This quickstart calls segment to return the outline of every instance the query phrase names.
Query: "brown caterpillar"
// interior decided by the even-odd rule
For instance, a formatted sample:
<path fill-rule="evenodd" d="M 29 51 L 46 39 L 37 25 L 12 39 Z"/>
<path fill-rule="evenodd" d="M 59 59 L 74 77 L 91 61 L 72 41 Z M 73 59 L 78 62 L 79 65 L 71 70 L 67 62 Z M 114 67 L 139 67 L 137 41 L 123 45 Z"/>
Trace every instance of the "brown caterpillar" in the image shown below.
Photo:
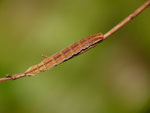
<path fill-rule="evenodd" d="M 72 58 L 77 55 L 82 53 L 86 51 L 92 47 L 95 46 L 102 41 L 104 36 L 103 35 L 102 33 L 98 33 L 94 34 L 82 39 L 68 47 L 61 51 L 51 56 L 50 57 L 46 56 L 46 59 L 45 59 L 41 62 L 40 63 L 30 67 L 30 68 L 26 70 L 24 74 L 27 76 L 32 76 L 49 69 L 59 64 Z"/>

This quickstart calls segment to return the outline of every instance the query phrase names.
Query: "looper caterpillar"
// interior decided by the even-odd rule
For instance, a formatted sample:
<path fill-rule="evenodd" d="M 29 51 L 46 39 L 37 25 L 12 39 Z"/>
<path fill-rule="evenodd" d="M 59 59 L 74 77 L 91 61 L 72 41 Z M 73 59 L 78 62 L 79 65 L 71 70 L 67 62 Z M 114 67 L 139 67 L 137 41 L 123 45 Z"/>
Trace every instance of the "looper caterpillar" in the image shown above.
<path fill-rule="evenodd" d="M 70 59 L 79 54 L 80 54 L 94 46 L 102 41 L 104 36 L 103 35 L 102 33 L 96 33 L 98 34 L 94 34 L 82 39 L 68 47 L 61 51 L 49 57 L 48 57 L 45 59 L 40 63 L 30 67 L 24 74 L 27 76 L 32 76 L 51 68 L 55 66 L 60 64 L 61 63 Z"/>

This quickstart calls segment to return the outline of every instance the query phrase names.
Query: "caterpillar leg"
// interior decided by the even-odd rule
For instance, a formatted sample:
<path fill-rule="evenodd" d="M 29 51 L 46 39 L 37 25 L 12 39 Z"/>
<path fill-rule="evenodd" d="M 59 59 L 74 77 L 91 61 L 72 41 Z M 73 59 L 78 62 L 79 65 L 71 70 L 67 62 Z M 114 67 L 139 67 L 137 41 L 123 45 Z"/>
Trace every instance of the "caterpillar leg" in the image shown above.
<path fill-rule="evenodd" d="M 42 57 L 46 58 L 50 57 L 46 55 L 41 55 Z"/>

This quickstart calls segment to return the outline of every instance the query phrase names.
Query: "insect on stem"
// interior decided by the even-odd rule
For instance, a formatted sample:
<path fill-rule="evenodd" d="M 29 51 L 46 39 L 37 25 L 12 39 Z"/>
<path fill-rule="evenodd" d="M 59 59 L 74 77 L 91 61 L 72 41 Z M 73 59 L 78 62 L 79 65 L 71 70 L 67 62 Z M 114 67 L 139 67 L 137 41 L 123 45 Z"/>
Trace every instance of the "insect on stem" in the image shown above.
<path fill-rule="evenodd" d="M 89 36 L 85 38 L 84 38 L 68 47 L 61 51 L 49 57 L 50 56 L 42 55 L 42 56 L 46 58 L 40 63 L 36 65 L 30 67 L 24 72 L 19 74 L 11 75 L 7 75 L 6 77 L 2 78 L 0 78 L 0 82 L 4 82 L 10 80 L 14 80 L 23 77 L 28 76 L 32 76 L 51 68 L 72 58 L 75 56 L 76 56 L 83 53 L 88 50 L 94 47 L 107 38 L 116 32 L 132 20 L 147 8 L 150 6 L 150 0 L 147 0 L 147 1 L 132 13 L 122 21 L 120 23 L 113 27 L 113 28 L 103 35 L 102 33 L 97 33 Z"/>

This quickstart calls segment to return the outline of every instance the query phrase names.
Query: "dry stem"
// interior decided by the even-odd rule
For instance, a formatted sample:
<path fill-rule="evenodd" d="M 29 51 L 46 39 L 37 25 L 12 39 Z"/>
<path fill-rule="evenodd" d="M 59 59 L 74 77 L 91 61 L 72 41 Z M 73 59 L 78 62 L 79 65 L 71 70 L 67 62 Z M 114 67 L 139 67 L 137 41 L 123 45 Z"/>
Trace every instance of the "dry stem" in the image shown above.
<path fill-rule="evenodd" d="M 128 23 L 132 20 L 137 16 L 148 7 L 150 6 L 150 0 L 147 0 L 146 2 L 137 9 L 131 14 L 118 24 L 115 26 L 110 30 L 106 33 L 104 35 L 104 39 L 108 38 L 108 37 L 117 31 Z"/>

